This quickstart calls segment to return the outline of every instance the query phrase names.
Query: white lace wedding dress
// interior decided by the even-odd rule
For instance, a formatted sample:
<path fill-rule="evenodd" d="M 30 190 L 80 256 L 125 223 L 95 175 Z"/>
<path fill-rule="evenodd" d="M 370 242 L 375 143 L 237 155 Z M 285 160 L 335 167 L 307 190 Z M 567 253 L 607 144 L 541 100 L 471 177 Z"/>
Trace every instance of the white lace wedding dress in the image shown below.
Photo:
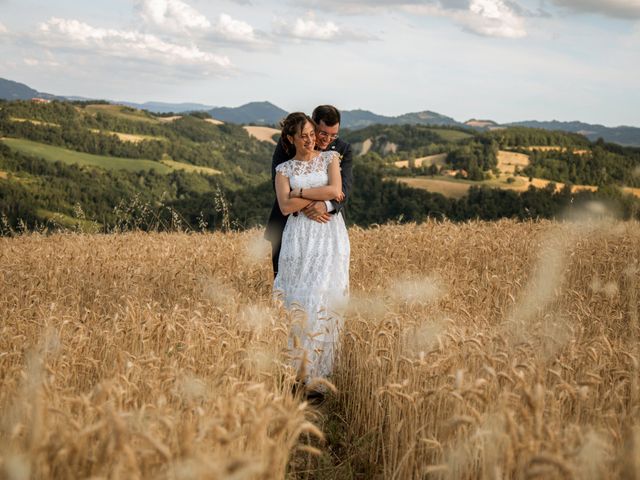
<path fill-rule="evenodd" d="M 341 213 L 332 214 L 329 223 L 320 223 L 310 219 L 301 212 L 297 216 L 289 215 L 283 234 L 277 274 L 274 283 L 274 295 L 280 296 L 288 309 L 305 311 L 300 322 L 295 321 L 291 331 L 290 348 L 295 367 L 299 368 L 306 351 L 305 381 L 319 376 L 325 378 L 332 373 L 335 352 L 343 322 L 340 312 L 348 298 L 350 245 L 347 230 Z M 301 188 L 305 189 L 328 185 L 328 167 L 332 161 L 341 161 L 337 152 L 322 152 L 310 161 L 290 160 L 277 166 L 275 171 L 287 177 L 292 189 Z"/>

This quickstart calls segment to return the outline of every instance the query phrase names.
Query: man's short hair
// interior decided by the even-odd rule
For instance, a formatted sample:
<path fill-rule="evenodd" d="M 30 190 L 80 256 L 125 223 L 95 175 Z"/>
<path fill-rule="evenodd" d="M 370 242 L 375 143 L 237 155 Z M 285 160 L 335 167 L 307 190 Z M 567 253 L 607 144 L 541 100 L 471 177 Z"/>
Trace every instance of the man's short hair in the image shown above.
<path fill-rule="evenodd" d="M 315 108 L 312 114 L 312 118 L 317 125 L 322 121 L 328 126 L 333 126 L 340 123 L 341 118 L 340 113 L 337 108 L 331 105 L 320 105 Z"/>

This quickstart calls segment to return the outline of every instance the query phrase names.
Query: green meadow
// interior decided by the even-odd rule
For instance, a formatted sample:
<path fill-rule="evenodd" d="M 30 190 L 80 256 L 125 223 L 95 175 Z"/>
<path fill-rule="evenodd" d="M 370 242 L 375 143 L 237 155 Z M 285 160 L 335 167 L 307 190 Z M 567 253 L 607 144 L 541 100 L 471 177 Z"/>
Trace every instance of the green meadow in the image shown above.
<path fill-rule="evenodd" d="M 160 120 L 156 117 L 144 111 L 130 108 L 122 105 L 106 104 L 92 104 L 84 106 L 84 111 L 91 114 L 104 113 L 118 117 L 126 120 L 143 121 L 153 123 L 160 123 Z"/>
<path fill-rule="evenodd" d="M 1 141 L 13 149 L 21 153 L 38 157 L 52 162 L 59 161 L 66 164 L 74 164 L 113 170 L 125 170 L 137 172 L 142 171 L 155 170 L 159 173 L 169 173 L 175 169 L 157 161 L 142 159 L 133 159 L 91 154 L 80 152 L 23 139 L 7 138 L 3 138 Z"/>
<path fill-rule="evenodd" d="M 432 131 L 442 138 L 442 140 L 449 142 L 456 142 L 468 139 L 474 136 L 473 135 L 459 130 L 433 129 Z"/>

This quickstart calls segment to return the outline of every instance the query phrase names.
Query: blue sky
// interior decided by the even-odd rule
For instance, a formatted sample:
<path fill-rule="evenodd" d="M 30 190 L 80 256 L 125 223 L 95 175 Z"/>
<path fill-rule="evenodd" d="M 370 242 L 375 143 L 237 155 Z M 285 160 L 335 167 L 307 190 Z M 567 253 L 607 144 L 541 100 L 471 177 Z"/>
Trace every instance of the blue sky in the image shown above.
<path fill-rule="evenodd" d="M 0 77 L 12 79 L 49 93 L 134 101 L 196 102 L 216 106 L 237 106 L 247 102 L 267 100 L 287 110 L 310 110 L 318 103 L 332 103 L 342 109 L 361 108 L 389 116 L 429 109 L 464 121 L 474 117 L 505 122 L 523 120 L 579 120 L 611 126 L 640 124 L 640 0 L 403 0 L 393 1 L 323 0 L 272 1 L 264 0 L 94 0 L 90 2 L 65 0 L 0 0 Z"/>

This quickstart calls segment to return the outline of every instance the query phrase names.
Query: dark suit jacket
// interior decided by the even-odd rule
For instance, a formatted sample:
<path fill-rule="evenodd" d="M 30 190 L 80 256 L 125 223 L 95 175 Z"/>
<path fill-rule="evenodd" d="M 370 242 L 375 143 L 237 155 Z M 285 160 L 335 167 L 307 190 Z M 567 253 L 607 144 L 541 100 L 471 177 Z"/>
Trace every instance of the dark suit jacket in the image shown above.
<path fill-rule="evenodd" d="M 341 154 L 342 158 L 340 166 L 341 170 L 342 184 L 342 189 L 346 198 L 341 202 L 332 201 L 335 210 L 331 213 L 337 213 L 343 210 L 345 202 L 348 200 L 352 185 L 352 168 L 353 154 L 350 144 L 338 138 L 328 146 L 327 151 L 336 151 Z M 287 216 L 283 215 L 276 199 L 266 226 L 265 238 L 273 244 L 280 244 L 284 228 L 287 220 Z M 294 155 L 287 153 L 279 140 L 272 158 L 272 182 L 275 192 L 275 183 L 276 167 L 282 163 L 293 158 Z"/>

